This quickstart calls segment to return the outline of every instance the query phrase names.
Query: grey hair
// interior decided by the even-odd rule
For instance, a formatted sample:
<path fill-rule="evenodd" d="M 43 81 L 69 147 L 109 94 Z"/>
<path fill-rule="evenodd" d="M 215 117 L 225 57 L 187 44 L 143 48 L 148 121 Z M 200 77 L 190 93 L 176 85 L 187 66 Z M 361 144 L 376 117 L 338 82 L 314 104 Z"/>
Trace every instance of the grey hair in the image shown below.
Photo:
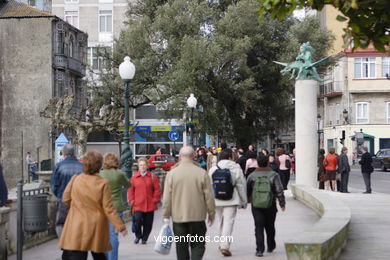
<path fill-rule="evenodd" d="M 191 160 L 194 155 L 194 149 L 190 146 L 185 146 L 181 148 L 179 153 L 181 157 L 191 158 Z"/>
<path fill-rule="evenodd" d="M 342 147 L 341 152 L 343 152 L 349 149 L 346 148 L 348 147 Z"/>
<path fill-rule="evenodd" d="M 366 152 L 368 152 L 368 147 L 364 146 L 361 148 Z"/>
<path fill-rule="evenodd" d="M 74 145 L 70 144 L 66 144 L 63 148 L 62 151 L 63 154 L 69 156 L 74 156 L 75 154 L 75 149 Z"/>

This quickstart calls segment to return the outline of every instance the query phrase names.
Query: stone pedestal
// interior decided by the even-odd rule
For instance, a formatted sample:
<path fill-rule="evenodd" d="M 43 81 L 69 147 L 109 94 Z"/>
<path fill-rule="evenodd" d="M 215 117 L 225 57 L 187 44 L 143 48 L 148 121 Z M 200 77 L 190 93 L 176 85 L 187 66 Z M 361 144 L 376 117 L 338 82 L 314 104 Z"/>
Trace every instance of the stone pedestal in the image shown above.
<path fill-rule="evenodd" d="M 313 187 L 317 187 L 317 160 L 318 156 L 317 129 L 317 104 L 318 82 L 314 80 L 298 80 L 295 84 L 295 110 L 296 160 L 296 184 L 301 185 L 307 185 Z"/>

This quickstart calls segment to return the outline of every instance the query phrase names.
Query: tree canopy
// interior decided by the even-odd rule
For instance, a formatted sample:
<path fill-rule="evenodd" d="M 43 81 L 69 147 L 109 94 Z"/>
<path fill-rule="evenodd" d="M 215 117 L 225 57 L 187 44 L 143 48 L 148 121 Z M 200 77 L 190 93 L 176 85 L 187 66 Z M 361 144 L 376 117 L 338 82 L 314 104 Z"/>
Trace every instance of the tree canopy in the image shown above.
<path fill-rule="evenodd" d="M 190 93 L 194 93 L 204 112 L 197 114 L 200 123 L 197 127 L 198 131 L 206 132 L 235 142 L 240 145 L 246 145 L 262 138 L 292 117 L 292 82 L 280 75 L 281 68 L 272 61 L 292 61 L 297 54 L 301 43 L 309 41 L 316 50 L 314 57 L 319 60 L 331 46 L 332 37 L 329 32 L 322 30 L 316 17 L 309 17 L 302 22 L 290 17 L 278 21 L 266 16 L 258 23 L 258 2 L 254 0 L 229 1 L 143 0 L 131 3 L 128 13 L 127 27 L 123 30 L 114 47 L 113 60 L 109 64 L 116 67 L 123 61 L 123 57 L 128 54 L 137 68 L 132 85 L 132 95 L 134 100 L 149 100 L 155 104 L 163 105 L 167 110 L 167 116 L 186 111 L 186 100 Z M 114 82 L 113 78 L 108 82 Z"/>
<path fill-rule="evenodd" d="M 259 0 L 260 4 L 259 12 L 261 20 L 264 13 L 268 13 L 274 18 L 283 19 L 297 9 L 308 7 L 319 11 L 323 9 L 325 5 L 331 5 L 339 10 L 343 15 L 338 15 L 337 20 L 342 21 L 348 21 L 348 27 L 344 29 L 345 33 L 344 37 L 347 45 L 353 43 L 354 48 L 360 47 L 367 48 L 371 42 L 378 51 L 385 52 L 390 44 L 390 1 L 386 0 L 308 0 Z"/>

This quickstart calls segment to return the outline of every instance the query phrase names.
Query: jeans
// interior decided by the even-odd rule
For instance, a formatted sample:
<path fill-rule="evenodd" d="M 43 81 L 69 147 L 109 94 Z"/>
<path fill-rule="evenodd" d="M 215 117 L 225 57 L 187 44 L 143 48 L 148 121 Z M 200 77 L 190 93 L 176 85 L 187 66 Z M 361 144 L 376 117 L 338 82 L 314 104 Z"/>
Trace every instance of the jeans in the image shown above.
<path fill-rule="evenodd" d="M 267 244 L 268 250 L 272 251 L 276 247 L 275 236 L 275 222 L 277 211 L 275 202 L 271 207 L 266 209 L 254 208 L 252 206 L 252 212 L 254 220 L 255 226 L 256 247 L 256 251 L 263 253 L 265 249 L 264 242 L 264 229 L 267 236 Z"/>
<path fill-rule="evenodd" d="M 109 226 L 109 231 L 110 243 L 112 247 L 112 250 L 106 253 L 105 253 L 107 260 L 117 260 L 118 258 L 119 241 L 118 236 L 118 232 L 116 232 L 114 227 L 110 221 Z M 118 212 L 119 217 L 123 218 L 123 214 L 122 212 Z"/>
<path fill-rule="evenodd" d="M 348 186 L 349 176 L 349 172 L 346 171 L 341 173 L 341 190 L 339 191 L 344 192 L 348 192 Z"/>
<path fill-rule="evenodd" d="M 279 169 L 278 171 L 281 181 L 283 185 L 284 190 L 287 190 L 288 183 L 290 178 L 290 170 L 281 170 Z"/>
<path fill-rule="evenodd" d="M 67 250 L 63 250 L 62 259 L 63 260 L 87 260 L 88 258 L 88 251 L 81 251 Z M 91 252 L 92 256 L 94 260 L 106 260 L 106 257 L 104 253 L 99 253 Z"/>
<path fill-rule="evenodd" d="M 152 229 L 154 216 L 154 212 L 146 212 L 136 211 L 134 215 L 135 219 L 135 224 L 136 228 L 135 233 L 137 239 L 142 239 L 142 241 L 147 241 Z"/>
<path fill-rule="evenodd" d="M 194 242 L 189 241 L 186 239 L 181 240 L 183 241 L 176 242 L 176 252 L 178 260 L 202 260 L 205 250 L 205 245 L 206 243 L 204 239 L 202 243 L 199 239 L 199 237 L 204 237 L 206 233 L 207 229 L 206 225 L 204 221 L 198 222 L 191 222 L 177 223 L 173 222 L 173 231 L 176 236 L 187 236 L 188 234 L 194 237 L 198 236 L 198 240 L 193 239 Z M 191 248 L 191 254 L 190 256 L 189 247 Z"/>
<path fill-rule="evenodd" d="M 372 189 L 371 191 L 371 173 L 368 173 L 362 172 L 363 177 L 366 188 L 366 192 L 367 192 L 371 193 Z"/>
<path fill-rule="evenodd" d="M 216 218 L 218 226 L 219 232 L 219 237 L 224 236 L 225 240 L 224 241 L 220 243 L 220 249 L 225 249 L 229 250 L 231 242 L 228 238 L 228 237 L 232 235 L 233 227 L 234 224 L 237 211 L 237 207 L 236 205 L 234 206 L 220 206 L 216 207 Z"/>

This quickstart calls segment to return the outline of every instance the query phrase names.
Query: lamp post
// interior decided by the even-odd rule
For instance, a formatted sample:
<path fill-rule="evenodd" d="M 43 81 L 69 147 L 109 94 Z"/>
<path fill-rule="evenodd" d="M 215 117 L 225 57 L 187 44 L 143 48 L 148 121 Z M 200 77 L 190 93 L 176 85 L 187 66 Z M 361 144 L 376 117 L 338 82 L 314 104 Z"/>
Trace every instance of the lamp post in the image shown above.
<path fill-rule="evenodd" d="M 321 115 L 319 114 L 317 114 L 317 126 L 318 142 L 318 149 L 320 149 L 321 140 L 321 136 L 322 130 L 320 128 L 321 119 Z"/>
<path fill-rule="evenodd" d="M 132 152 L 130 146 L 129 120 L 129 99 L 130 95 L 129 84 L 133 78 L 135 73 L 135 68 L 134 64 L 130 61 L 130 57 L 126 56 L 124 59 L 124 62 L 121 63 L 119 67 L 119 72 L 120 76 L 124 82 L 125 88 L 124 93 L 125 105 L 124 110 L 125 108 L 125 116 L 124 139 L 124 148 L 121 154 L 121 169 L 125 172 L 127 177 L 130 178 L 132 174 L 132 161 L 133 163 Z"/>
<path fill-rule="evenodd" d="M 190 144 L 192 148 L 193 146 L 193 139 L 194 125 L 192 121 L 193 119 L 193 115 L 194 109 L 195 109 L 197 104 L 197 100 L 194 95 L 194 94 L 191 93 L 189 98 L 187 100 L 187 104 L 190 109 Z"/>

